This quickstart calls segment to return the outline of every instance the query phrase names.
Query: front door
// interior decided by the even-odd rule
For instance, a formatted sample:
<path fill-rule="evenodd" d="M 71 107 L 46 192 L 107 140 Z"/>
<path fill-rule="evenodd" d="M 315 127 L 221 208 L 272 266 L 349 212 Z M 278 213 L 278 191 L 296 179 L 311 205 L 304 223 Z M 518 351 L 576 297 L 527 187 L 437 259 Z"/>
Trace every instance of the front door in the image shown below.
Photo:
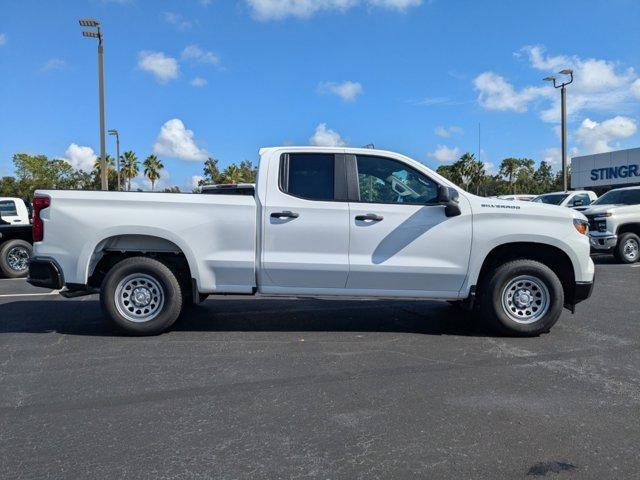
<path fill-rule="evenodd" d="M 384 157 L 358 155 L 354 161 L 348 162 L 349 168 L 357 170 L 357 201 L 350 201 L 350 248 L 349 255 L 350 271 L 347 284 L 349 290 L 375 292 L 380 295 L 401 296 L 436 296 L 440 294 L 446 298 L 456 294 L 464 282 L 468 268 L 472 236 L 471 209 L 465 204 L 461 204 L 462 215 L 454 217 L 447 217 L 443 206 L 435 204 L 439 185 L 426 175 L 401 161 Z"/>
<path fill-rule="evenodd" d="M 269 189 L 263 211 L 263 243 L 262 264 L 264 276 L 261 280 L 262 290 L 268 293 L 331 293 L 326 290 L 345 288 L 349 267 L 348 257 L 349 241 L 349 207 L 346 198 L 344 156 L 324 153 L 290 153 L 282 155 L 277 172 L 272 170 L 275 165 L 270 166 L 269 183 L 279 187 Z"/>

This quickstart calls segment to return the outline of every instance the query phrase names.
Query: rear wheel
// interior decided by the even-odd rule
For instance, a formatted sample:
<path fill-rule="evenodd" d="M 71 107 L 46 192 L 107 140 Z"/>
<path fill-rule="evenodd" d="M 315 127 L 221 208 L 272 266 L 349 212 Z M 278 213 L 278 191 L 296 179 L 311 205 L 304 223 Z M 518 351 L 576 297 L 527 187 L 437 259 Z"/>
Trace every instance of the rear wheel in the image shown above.
<path fill-rule="evenodd" d="M 170 268 L 160 261 L 146 257 L 132 257 L 119 262 L 106 274 L 102 285 L 100 299 L 103 312 L 114 325 L 129 334 L 138 335 L 153 335 L 161 333 L 168 329 L 177 319 L 182 309 L 183 303 L 182 290 L 177 278 Z"/>
<path fill-rule="evenodd" d="M 480 308 L 484 318 L 496 329 L 502 333 L 520 336 L 535 336 L 549 331 L 556 322 L 561 314 L 564 302 L 564 294 L 561 282 L 556 274 L 547 266 L 539 262 L 531 260 L 514 260 L 498 267 L 489 274 L 482 289 L 481 302 Z"/>
<path fill-rule="evenodd" d="M 28 273 L 28 264 L 29 260 L 32 255 L 32 247 L 27 241 L 15 239 L 4 243 L 0 249 L 0 270 L 7 278 L 15 278 L 26 277 Z"/>
<path fill-rule="evenodd" d="M 625 233 L 620 236 L 616 247 L 614 253 L 617 260 L 623 263 L 631 264 L 640 260 L 640 237 L 633 233 Z"/>

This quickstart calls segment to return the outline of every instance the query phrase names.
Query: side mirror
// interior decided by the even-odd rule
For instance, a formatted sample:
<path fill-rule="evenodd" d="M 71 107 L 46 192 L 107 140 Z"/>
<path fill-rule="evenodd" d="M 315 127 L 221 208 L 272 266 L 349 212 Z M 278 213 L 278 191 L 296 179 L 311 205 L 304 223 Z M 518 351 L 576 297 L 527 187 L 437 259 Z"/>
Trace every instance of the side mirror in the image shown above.
<path fill-rule="evenodd" d="M 437 203 L 445 206 L 445 215 L 448 217 L 452 217 L 460 215 L 461 213 L 458 202 L 459 202 L 459 195 L 456 189 L 442 185 L 438 185 L 438 192 Z"/>

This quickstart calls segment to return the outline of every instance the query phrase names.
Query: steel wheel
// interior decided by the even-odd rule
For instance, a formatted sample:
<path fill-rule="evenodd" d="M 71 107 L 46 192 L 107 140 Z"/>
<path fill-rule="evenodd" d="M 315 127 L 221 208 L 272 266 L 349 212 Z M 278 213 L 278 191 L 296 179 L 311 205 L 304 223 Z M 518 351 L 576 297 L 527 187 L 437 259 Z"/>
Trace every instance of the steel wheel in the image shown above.
<path fill-rule="evenodd" d="M 153 277 L 146 274 L 137 273 L 126 276 L 118 283 L 115 293 L 115 304 L 119 313 L 129 321 L 137 323 L 142 323 L 150 321 L 157 317 L 162 310 L 165 300 L 165 294 L 163 286 Z"/>
<path fill-rule="evenodd" d="M 637 261 L 640 253 L 640 246 L 635 238 L 628 238 L 624 243 L 622 247 L 622 253 L 626 260 L 631 263 Z"/>
<path fill-rule="evenodd" d="M 7 263 L 11 269 L 17 272 L 22 272 L 26 271 L 28 267 L 28 263 L 30 256 L 29 251 L 22 246 L 15 246 L 8 251 L 7 256 Z"/>
<path fill-rule="evenodd" d="M 534 276 L 528 275 L 522 275 L 516 277 L 507 283 L 503 290 L 501 295 L 503 308 L 506 314 L 514 321 L 521 324 L 527 324 L 534 323 L 545 315 L 549 309 L 550 303 L 550 297 L 549 290 L 543 281 Z"/>

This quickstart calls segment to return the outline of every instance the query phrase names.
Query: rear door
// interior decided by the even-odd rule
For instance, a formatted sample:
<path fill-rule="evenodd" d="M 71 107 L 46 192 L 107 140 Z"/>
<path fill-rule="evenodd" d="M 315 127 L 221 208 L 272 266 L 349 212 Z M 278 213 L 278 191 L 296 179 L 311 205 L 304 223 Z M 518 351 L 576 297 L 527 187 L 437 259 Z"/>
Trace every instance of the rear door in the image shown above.
<path fill-rule="evenodd" d="M 456 295 L 463 283 L 467 274 L 472 238 L 472 217 L 469 205 L 461 201 L 461 215 L 454 217 L 446 217 L 444 206 L 435 204 L 439 185 L 425 174 L 398 160 L 386 157 L 359 155 L 355 157 L 347 155 L 347 165 L 351 180 L 349 185 L 357 188 L 354 201 L 350 201 L 350 270 L 347 286 L 349 290 L 368 291 L 379 295 L 402 296 L 426 296 L 441 295 L 446 298 Z"/>
<path fill-rule="evenodd" d="M 349 208 L 346 196 L 346 176 L 344 168 L 344 155 L 329 153 L 292 153 L 283 154 L 278 162 L 269 166 L 269 187 L 263 209 L 262 270 L 265 274 L 260 283 L 264 292 L 320 292 L 324 289 L 344 289 L 349 269 L 348 255 L 349 241 Z"/>

